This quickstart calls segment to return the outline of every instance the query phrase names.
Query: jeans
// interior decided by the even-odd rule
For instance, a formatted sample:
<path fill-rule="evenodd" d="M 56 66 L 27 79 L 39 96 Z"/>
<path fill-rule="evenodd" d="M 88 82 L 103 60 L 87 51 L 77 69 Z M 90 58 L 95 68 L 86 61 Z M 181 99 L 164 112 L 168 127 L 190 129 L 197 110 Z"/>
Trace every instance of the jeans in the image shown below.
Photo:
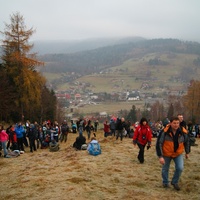
<path fill-rule="evenodd" d="M 4 152 L 4 156 L 6 156 L 8 153 L 6 144 L 7 142 L 5 140 L 4 142 L 0 142 L 2 143 L 2 147 Z"/>
<path fill-rule="evenodd" d="M 83 132 L 83 127 L 81 125 L 79 128 L 79 132 Z"/>
<path fill-rule="evenodd" d="M 183 156 L 182 154 L 174 158 L 168 157 L 163 157 L 165 161 L 165 163 L 162 168 L 162 174 L 163 184 L 167 184 L 170 182 L 168 181 L 169 169 L 171 160 L 173 160 L 175 164 L 175 169 L 172 179 L 171 183 L 173 184 L 177 184 L 181 175 L 181 174 L 183 170 Z"/>

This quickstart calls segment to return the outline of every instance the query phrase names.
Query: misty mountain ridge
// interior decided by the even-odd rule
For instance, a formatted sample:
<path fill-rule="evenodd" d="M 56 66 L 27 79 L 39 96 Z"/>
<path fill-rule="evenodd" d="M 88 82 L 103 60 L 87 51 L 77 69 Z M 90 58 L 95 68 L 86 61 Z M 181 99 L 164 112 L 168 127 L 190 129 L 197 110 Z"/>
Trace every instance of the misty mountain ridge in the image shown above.
<path fill-rule="evenodd" d="M 193 54 L 200 57 L 200 43 L 194 42 L 187 42 L 181 41 L 177 39 L 157 39 L 147 40 L 143 39 L 136 42 L 126 42 L 108 46 L 101 47 L 94 49 L 76 52 L 75 53 L 47 54 L 38 56 L 40 60 L 46 63 L 46 67 L 40 70 L 44 72 L 56 73 L 75 72 L 79 73 L 83 75 L 98 72 L 102 71 L 101 70 L 120 65 L 128 59 L 139 58 L 143 57 L 145 55 L 155 53 L 161 53 L 165 52 L 173 54 Z"/>
<path fill-rule="evenodd" d="M 125 43 L 142 41 L 146 40 L 145 38 L 141 37 L 127 37 L 125 38 L 98 38 L 94 39 L 76 40 L 71 40 L 67 41 L 63 40 L 41 40 L 31 41 L 34 45 L 32 51 L 38 53 L 38 55 L 51 54 L 65 54 L 72 53 L 89 50 L 96 49 L 102 47 L 111 46 L 119 44 L 123 44 Z"/>

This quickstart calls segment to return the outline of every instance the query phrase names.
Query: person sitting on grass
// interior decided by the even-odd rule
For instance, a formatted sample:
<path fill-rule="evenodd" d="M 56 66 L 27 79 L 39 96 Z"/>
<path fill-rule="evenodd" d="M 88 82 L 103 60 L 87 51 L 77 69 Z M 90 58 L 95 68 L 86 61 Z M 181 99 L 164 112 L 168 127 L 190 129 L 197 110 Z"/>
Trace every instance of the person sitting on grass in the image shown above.
<path fill-rule="evenodd" d="M 96 156 L 100 154 L 101 154 L 101 149 L 100 145 L 94 136 L 93 138 L 92 136 L 91 141 L 88 145 L 88 146 L 87 150 L 90 155 L 92 155 Z"/>
<path fill-rule="evenodd" d="M 73 143 L 73 147 L 77 150 L 81 150 L 81 146 L 84 144 L 86 144 L 86 140 L 85 135 L 84 137 L 82 131 L 79 131 L 79 136 L 75 139 L 77 140 Z"/>

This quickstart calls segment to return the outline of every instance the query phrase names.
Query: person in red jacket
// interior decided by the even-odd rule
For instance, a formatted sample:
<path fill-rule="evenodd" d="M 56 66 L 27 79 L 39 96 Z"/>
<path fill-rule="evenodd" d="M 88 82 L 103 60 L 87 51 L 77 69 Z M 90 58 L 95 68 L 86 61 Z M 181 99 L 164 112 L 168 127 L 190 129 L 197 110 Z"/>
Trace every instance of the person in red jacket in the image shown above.
<path fill-rule="evenodd" d="M 12 125 L 11 126 L 7 128 L 7 134 L 9 135 L 9 139 L 7 145 L 7 149 L 9 149 L 9 148 L 14 151 L 14 150 L 18 150 L 17 140 L 17 136 L 15 130 L 15 126 L 14 124 Z"/>
<path fill-rule="evenodd" d="M 104 137 L 107 137 L 109 135 L 110 131 L 110 126 L 107 120 L 106 122 L 105 120 L 104 125 Z"/>
<path fill-rule="evenodd" d="M 134 146 L 138 145 L 139 149 L 138 157 L 137 157 L 140 163 L 144 163 L 144 152 L 146 144 L 147 144 L 147 151 L 151 146 L 152 132 L 148 124 L 148 122 L 146 118 L 141 118 L 140 123 L 136 129 L 135 129 L 133 137 L 133 142 Z"/>

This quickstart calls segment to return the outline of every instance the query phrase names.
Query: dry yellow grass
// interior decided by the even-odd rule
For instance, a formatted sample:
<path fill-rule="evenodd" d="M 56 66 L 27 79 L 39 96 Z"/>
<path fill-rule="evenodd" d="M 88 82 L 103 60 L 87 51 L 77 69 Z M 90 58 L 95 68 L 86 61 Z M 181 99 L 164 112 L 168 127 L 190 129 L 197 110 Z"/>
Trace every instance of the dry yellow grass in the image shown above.
<path fill-rule="evenodd" d="M 22 200 L 52 199 L 67 200 L 83 200 L 87 199 L 92 200 L 132 199 L 137 200 L 166 200 L 171 199 L 180 200 L 198 200 L 200 197 L 200 184 L 199 161 L 199 155 L 200 151 L 199 146 L 192 147 L 192 152 L 189 159 L 185 161 L 185 167 L 180 182 L 181 191 L 176 191 L 171 187 L 165 190 L 162 186 L 161 173 L 161 167 L 155 153 L 155 146 L 145 152 L 145 164 L 139 164 L 137 158 L 138 148 L 134 148 L 132 144 L 132 139 L 126 138 L 122 141 L 117 141 L 112 137 L 103 138 L 103 131 L 98 131 L 97 137 L 102 148 L 102 154 L 95 157 L 88 155 L 86 151 L 75 151 L 71 146 L 75 140 L 76 134 L 70 133 L 67 143 L 62 143 L 60 151 L 56 152 L 49 152 L 48 149 L 40 149 L 36 152 L 30 153 L 28 148 L 26 148 L 26 153 L 16 158 L 5 159 L 0 157 L 1 178 L 0 195 L 1 200 L 7 199 Z M 174 169 L 170 168 L 170 178 Z M 196 141 L 200 146 L 200 138 Z M 153 145 L 155 145 L 155 139 L 153 139 Z"/>

